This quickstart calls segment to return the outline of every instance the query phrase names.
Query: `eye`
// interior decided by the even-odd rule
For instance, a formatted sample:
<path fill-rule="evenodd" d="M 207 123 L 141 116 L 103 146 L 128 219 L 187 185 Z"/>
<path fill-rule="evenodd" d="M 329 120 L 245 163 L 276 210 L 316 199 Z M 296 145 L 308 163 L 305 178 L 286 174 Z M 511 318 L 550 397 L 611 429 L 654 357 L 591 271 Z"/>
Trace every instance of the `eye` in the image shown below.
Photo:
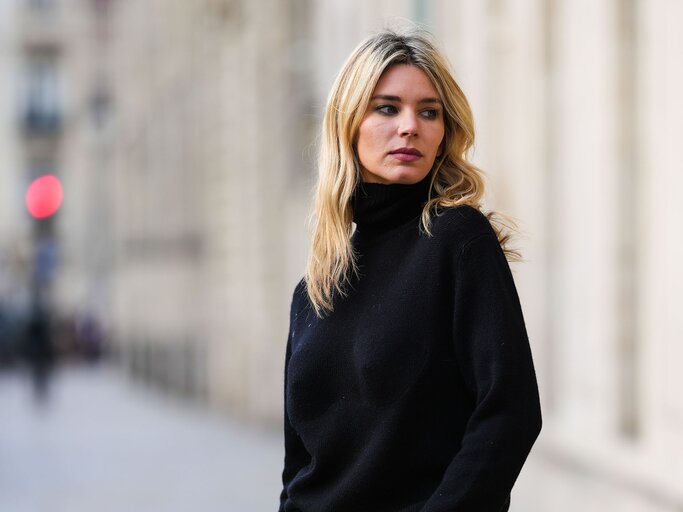
<path fill-rule="evenodd" d="M 428 119 L 434 119 L 438 118 L 439 114 L 439 110 L 437 109 L 426 109 L 421 112 L 422 116 Z"/>
<path fill-rule="evenodd" d="M 392 115 L 398 112 L 398 110 L 395 106 L 391 105 L 380 105 L 376 107 L 375 108 L 375 112 L 376 111 L 384 115 Z"/>

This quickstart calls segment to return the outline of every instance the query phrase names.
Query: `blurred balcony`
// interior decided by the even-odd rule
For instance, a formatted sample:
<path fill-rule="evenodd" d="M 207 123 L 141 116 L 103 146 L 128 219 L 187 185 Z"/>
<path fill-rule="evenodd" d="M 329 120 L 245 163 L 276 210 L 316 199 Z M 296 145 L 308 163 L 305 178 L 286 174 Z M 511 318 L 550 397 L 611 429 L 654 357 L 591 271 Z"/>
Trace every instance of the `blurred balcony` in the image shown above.
<path fill-rule="evenodd" d="M 62 117 L 56 112 L 48 112 L 38 108 L 32 108 L 28 107 L 22 114 L 21 119 L 21 125 L 23 134 L 27 136 L 56 136 L 60 131 L 62 124 Z"/>
<path fill-rule="evenodd" d="M 19 113 L 18 130 L 23 140 L 23 151 L 28 161 L 35 161 L 39 162 L 52 161 L 56 158 L 61 142 L 64 125 L 64 118 L 59 110 L 47 110 L 29 105 Z"/>

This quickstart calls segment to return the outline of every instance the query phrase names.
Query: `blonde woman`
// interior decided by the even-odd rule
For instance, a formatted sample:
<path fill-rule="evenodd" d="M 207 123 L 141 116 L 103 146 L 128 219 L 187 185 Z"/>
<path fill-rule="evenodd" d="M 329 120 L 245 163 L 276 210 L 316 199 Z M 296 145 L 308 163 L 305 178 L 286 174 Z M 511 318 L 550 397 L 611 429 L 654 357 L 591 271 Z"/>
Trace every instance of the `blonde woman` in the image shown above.
<path fill-rule="evenodd" d="M 362 42 L 351 54 L 332 87 L 324 117 L 310 257 L 305 275 L 293 291 L 285 365 L 285 452 L 280 511 L 325 512 L 501 512 L 509 510 L 511 489 L 541 429 L 541 412 L 535 371 L 519 299 L 506 257 L 518 258 L 519 254 L 508 247 L 509 237 L 490 214 L 480 211 L 485 185 L 480 171 L 465 158 L 474 140 L 472 115 L 466 98 L 449 71 L 444 58 L 424 33 L 383 31 Z"/>

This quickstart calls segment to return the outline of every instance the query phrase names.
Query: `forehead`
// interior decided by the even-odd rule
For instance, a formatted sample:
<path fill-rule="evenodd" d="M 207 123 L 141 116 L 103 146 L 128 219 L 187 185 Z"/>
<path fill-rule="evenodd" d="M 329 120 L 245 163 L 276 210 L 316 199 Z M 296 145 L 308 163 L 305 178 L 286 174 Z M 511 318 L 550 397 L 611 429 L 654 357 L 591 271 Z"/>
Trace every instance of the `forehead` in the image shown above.
<path fill-rule="evenodd" d="M 381 76 L 374 89 L 373 94 L 393 95 L 408 98 L 417 96 L 422 97 L 428 96 L 439 97 L 438 93 L 431 80 L 423 70 L 411 64 L 397 64 L 386 69 Z"/>

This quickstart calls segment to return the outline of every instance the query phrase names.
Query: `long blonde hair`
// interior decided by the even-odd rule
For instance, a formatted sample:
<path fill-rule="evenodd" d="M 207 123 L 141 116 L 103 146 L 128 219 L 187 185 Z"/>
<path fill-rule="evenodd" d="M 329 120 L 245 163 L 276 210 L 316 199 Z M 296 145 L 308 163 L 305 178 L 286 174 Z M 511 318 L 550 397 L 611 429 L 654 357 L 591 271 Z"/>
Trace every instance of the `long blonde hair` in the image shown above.
<path fill-rule="evenodd" d="M 440 209 L 466 204 L 480 209 L 485 187 L 483 172 L 464 158 L 474 142 L 474 126 L 472 114 L 468 101 L 451 74 L 446 61 L 425 32 L 413 28 L 401 33 L 387 29 L 362 41 L 351 54 L 337 76 L 329 95 L 324 116 L 318 166 L 319 174 L 311 216 L 313 231 L 305 279 L 309 299 L 318 316 L 332 312 L 335 292 L 345 297 L 351 275 L 358 272 L 356 257 L 351 242 L 353 213 L 350 200 L 360 179 L 360 166 L 354 147 L 355 138 L 377 83 L 386 69 L 397 64 L 411 64 L 422 70 L 431 79 L 443 102 L 445 129 L 442 154 L 436 160 L 430 174 L 434 194 L 425 205 L 421 217 L 421 225 L 424 232 L 430 237 L 432 208 L 438 216 Z M 512 235 L 504 230 L 493 217 L 502 217 L 507 223 L 499 223 L 509 229 L 514 223 L 509 217 L 490 211 L 487 216 L 495 231 L 508 260 L 520 260 L 521 254 L 507 245 Z"/>

